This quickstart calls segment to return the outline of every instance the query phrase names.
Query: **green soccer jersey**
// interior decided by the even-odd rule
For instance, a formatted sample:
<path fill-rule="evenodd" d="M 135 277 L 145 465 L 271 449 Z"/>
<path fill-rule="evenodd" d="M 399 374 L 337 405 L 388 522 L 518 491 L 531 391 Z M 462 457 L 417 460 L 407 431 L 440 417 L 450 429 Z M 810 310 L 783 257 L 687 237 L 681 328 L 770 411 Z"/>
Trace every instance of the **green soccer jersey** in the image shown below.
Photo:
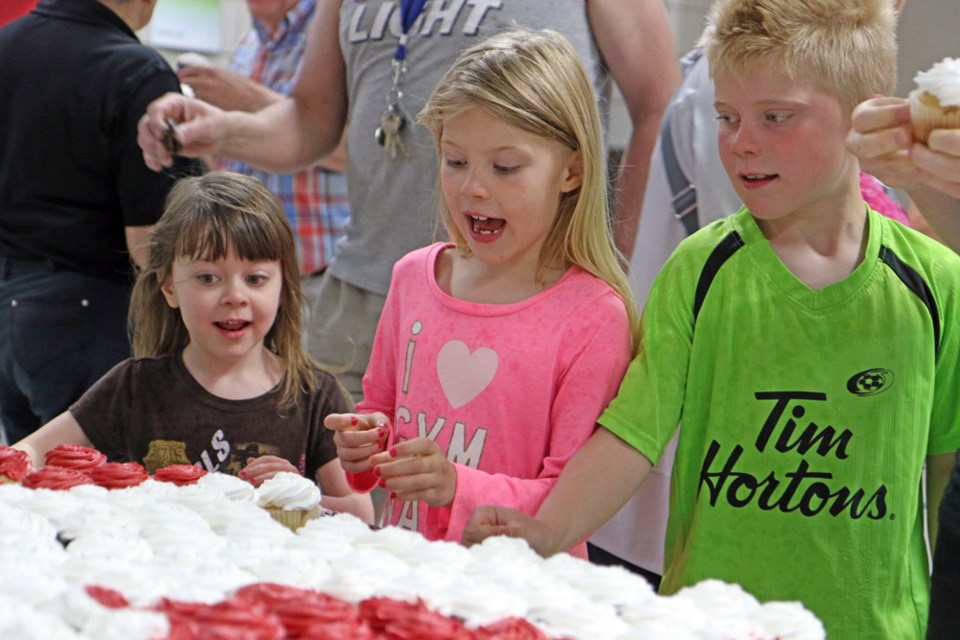
<path fill-rule="evenodd" d="M 846 279 L 814 292 L 788 271 L 745 208 L 701 230 L 680 245 L 655 282 L 644 311 L 642 343 L 615 399 L 598 422 L 656 463 L 679 423 L 683 422 L 673 471 L 662 592 L 670 593 L 709 577 L 738 583 L 762 600 L 799 600 L 823 620 L 830 640 L 922 638 L 928 603 L 928 562 L 924 543 L 921 481 L 925 456 L 955 451 L 960 445 L 960 352 L 960 258 L 941 245 L 869 210 L 865 259 Z"/>

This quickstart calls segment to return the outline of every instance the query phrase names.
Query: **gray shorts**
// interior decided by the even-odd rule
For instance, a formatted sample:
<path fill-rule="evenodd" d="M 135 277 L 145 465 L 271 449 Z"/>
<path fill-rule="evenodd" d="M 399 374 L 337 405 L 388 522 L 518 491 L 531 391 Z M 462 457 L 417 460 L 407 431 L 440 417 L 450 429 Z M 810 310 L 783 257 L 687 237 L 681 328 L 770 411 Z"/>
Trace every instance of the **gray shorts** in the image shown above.
<path fill-rule="evenodd" d="M 304 326 L 307 347 L 311 355 L 322 365 L 338 375 L 341 382 L 356 402 L 362 399 L 362 378 L 370 357 L 376 328 L 385 302 L 385 296 L 355 287 L 325 272 L 321 275 L 305 278 L 301 281 L 307 304 Z"/>

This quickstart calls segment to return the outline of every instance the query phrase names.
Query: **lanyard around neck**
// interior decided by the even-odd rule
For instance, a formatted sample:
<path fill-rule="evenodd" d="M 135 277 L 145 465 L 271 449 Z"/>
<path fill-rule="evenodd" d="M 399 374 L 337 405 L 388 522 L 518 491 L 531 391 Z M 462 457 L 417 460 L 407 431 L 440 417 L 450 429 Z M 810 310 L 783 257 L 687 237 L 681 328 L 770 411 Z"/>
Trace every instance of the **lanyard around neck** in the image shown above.
<path fill-rule="evenodd" d="M 396 49 L 394 59 L 400 61 L 405 60 L 406 56 L 406 45 L 408 37 L 408 33 L 413 24 L 419 16 L 423 9 L 426 0 L 401 0 L 401 23 L 402 31 L 399 42 Z"/>

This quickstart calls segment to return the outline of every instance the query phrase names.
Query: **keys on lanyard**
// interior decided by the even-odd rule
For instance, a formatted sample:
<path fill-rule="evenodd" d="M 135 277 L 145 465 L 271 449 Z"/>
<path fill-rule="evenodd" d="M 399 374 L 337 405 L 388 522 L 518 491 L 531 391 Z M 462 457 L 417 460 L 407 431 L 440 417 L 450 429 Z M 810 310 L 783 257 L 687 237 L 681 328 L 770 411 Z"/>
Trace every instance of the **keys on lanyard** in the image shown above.
<path fill-rule="evenodd" d="M 380 119 L 380 125 L 375 132 L 377 143 L 384 148 L 392 160 L 397 157 L 398 151 L 406 157 L 409 155 L 401 140 L 400 132 L 406 127 L 406 119 L 399 113 L 399 105 L 390 104 Z"/>
<path fill-rule="evenodd" d="M 403 77 L 406 71 L 406 48 L 409 31 L 422 11 L 425 0 L 401 0 L 401 22 L 402 30 L 392 63 L 393 70 L 391 87 L 387 95 L 386 108 L 380 119 L 375 132 L 375 138 L 378 145 L 382 146 L 392 160 L 400 154 L 406 157 L 409 155 L 402 142 L 401 135 L 409 121 L 402 107 L 403 92 L 401 88 Z"/>

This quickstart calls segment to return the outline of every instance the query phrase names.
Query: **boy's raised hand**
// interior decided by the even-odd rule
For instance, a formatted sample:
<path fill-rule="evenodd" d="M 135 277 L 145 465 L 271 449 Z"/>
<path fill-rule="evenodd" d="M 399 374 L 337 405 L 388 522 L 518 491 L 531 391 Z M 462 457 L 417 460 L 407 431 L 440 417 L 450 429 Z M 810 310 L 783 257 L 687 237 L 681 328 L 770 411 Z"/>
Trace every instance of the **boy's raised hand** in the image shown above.
<path fill-rule="evenodd" d="M 267 455 L 256 457 L 251 457 L 247 459 L 247 465 L 239 473 L 240 478 L 249 481 L 255 486 L 259 486 L 265 481 L 273 477 L 278 473 L 283 472 L 291 472 L 300 475 L 300 470 L 287 460 L 276 456 Z"/>
<path fill-rule="evenodd" d="M 389 420 L 383 413 L 362 414 L 350 413 L 348 414 L 329 414 L 324 420 L 324 426 L 334 432 L 334 442 L 337 447 L 337 455 L 345 472 L 357 474 L 370 470 L 373 466 L 370 461 L 370 457 L 385 450 L 389 435 Z"/>
<path fill-rule="evenodd" d="M 380 478 L 379 485 L 387 490 L 393 498 L 408 501 L 421 501 L 433 507 L 446 507 L 452 503 L 456 491 L 457 477 L 455 467 L 446 457 L 440 447 L 430 439 L 421 437 L 399 443 L 386 451 L 370 457 L 370 463 L 374 465 L 373 474 Z"/>

